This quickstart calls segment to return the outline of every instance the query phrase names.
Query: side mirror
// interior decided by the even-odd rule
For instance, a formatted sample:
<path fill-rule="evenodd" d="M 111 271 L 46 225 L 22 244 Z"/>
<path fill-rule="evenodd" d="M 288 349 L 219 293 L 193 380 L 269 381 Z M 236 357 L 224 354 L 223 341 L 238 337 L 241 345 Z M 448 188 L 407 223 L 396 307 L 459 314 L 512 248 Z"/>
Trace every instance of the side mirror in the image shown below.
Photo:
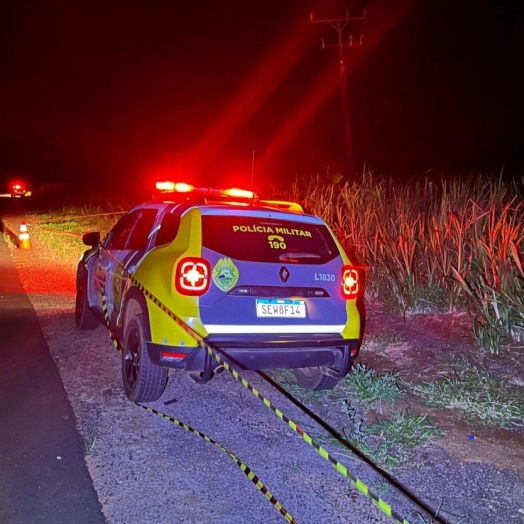
<path fill-rule="evenodd" d="M 84 244 L 91 247 L 95 247 L 99 245 L 101 237 L 99 232 L 88 232 L 83 235 L 82 240 Z"/>

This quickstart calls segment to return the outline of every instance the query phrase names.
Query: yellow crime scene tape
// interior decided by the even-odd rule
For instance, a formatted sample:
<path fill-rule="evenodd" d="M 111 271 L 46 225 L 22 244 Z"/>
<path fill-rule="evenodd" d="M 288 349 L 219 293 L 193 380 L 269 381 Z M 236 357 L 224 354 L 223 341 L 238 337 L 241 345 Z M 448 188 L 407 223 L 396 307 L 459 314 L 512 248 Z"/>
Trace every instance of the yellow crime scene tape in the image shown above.
<path fill-rule="evenodd" d="M 208 343 L 204 341 L 203 337 L 195 331 L 157 299 L 154 295 L 141 284 L 131 275 L 127 272 L 130 281 L 148 298 L 178 324 L 198 341 L 202 348 L 206 350 L 208 354 L 224 367 L 230 374 L 246 388 L 277 416 L 282 420 L 287 423 L 290 428 L 301 436 L 303 440 L 315 449 L 320 456 L 330 462 L 333 467 L 341 474 L 349 480 L 357 490 L 371 500 L 373 504 L 381 510 L 384 514 L 392 519 L 398 524 L 411 524 L 407 520 L 398 515 L 389 504 L 376 495 L 364 482 L 352 475 L 346 467 L 335 458 L 324 448 L 318 443 L 302 428 L 275 406 L 244 378 L 223 358 L 221 350 L 212 346 Z"/>
<path fill-rule="evenodd" d="M 361 494 L 370 499 L 373 504 L 397 524 L 410 524 L 410 522 L 396 513 L 390 505 L 376 494 L 362 481 L 353 475 L 348 469 L 317 442 L 302 428 L 275 406 L 254 387 L 227 361 L 228 357 L 218 348 L 206 342 L 202 336 L 183 321 L 148 290 L 116 259 L 106 252 L 121 268 L 132 284 L 181 327 L 194 338 L 205 351 L 220 364 L 239 382 L 255 396 L 279 418 L 285 422 L 292 430 L 300 435 L 305 442 L 315 449 L 320 456 L 326 460 L 342 475 L 347 478 L 350 482 Z M 431 509 L 403 488 L 395 486 L 416 505 L 426 513 L 431 514 Z M 110 336 L 116 349 L 120 350 L 118 341 L 109 328 Z M 106 304 L 104 312 L 108 329 L 109 327 L 109 320 Z M 438 516 L 432 515 L 435 522 L 444 522 Z"/>
<path fill-rule="evenodd" d="M 200 437 L 207 442 L 215 446 L 229 456 L 255 486 L 268 500 L 283 517 L 291 524 L 298 524 L 297 522 L 287 509 L 279 502 L 250 467 L 224 446 L 209 436 L 197 430 L 185 423 L 153 408 L 135 402 L 136 405 L 149 412 L 155 414 L 181 428 Z M 105 293 L 105 289 L 102 289 L 102 306 L 105 324 L 108 329 L 111 341 L 118 352 L 124 351 L 120 343 L 112 331 L 110 327 L 109 317 Z"/>

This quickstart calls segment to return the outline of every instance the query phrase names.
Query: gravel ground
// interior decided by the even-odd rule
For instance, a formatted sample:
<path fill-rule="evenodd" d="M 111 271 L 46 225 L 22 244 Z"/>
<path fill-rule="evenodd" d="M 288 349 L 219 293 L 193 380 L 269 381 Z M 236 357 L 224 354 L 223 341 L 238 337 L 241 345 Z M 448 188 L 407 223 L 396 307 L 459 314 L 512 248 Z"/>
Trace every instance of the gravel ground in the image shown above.
<path fill-rule="evenodd" d="M 212 445 L 127 401 L 121 387 L 119 354 L 112 348 L 105 328 L 101 326 L 92 332 L 80 332 L 74 325 L 74 280 L 76 261 L 56 257 L 37 243 L 37 249 L 12 251 L 22 282 L 32 301 L 77 419 L 77 426 L 86 443 L 86 462 L 108 523 L 176 523 L 284 522 L 283 518 L 225 454 Z M 392 522 L 359 493 L 309 446 L 248 391 L 225 372 L 204 386 L 193 383 L 183 372 L 173 372 L 163 398 L 151 406 L 187 423 L 220 442 L 248 464 L 289 512 L 301 523 L 373 523 Z M 410 466 L 397 475 L 397 479 L 433 507 L 440 507 L 440 516 L 448 522 L 524 523 L 524 483 L 514 472 L 477 464 L 457 464 L 438 445 L 424 448 Z M 253 373 L 245 373 L 248 380 L 289 416 L 309 427 L 317 425 Z M 384 496 L 396 511 L 412 522 L 426 522 L 401 494 L 394 489 Z M 368 485 L 377 480 L 377 475 L 361 462 L 335 455 L 358 477 Z M 164 400 L 175 400 L 174 404 L 164 405 Z"/>

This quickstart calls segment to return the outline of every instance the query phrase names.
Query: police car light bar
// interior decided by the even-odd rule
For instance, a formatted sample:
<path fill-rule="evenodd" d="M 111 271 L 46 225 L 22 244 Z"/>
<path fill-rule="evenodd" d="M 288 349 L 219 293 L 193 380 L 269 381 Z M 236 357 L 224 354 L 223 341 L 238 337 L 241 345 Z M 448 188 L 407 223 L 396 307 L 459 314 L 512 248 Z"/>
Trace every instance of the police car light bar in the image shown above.
<path fill-rule="evenodd" d="M 163 182 L 157 182 L 155 186 L 157 190 L 162 191 L 174 191 L 175 189 L 175 185 L 173 182 L 165 181 Z"/>
<path fill-rule="evenodd" d="M 230 188 L 232 189 L 227 189 L 223 191 L 224 194 L 228 196 L 239 198 L 254 199 L 255 195 L 252 191 L 235 188 Z"/>
<path fill-rule="evenodd" d="M 264 200 L 260 200 L 259 203 L 263 205 L 277 209 L 301 214 L 305 214 L 303 207 L 299 204 L 294 202 L 284 201 Z"/>
<path fill-rule="evenodd" d="M 196 189 L 192 186 L 188 184 L 184 183 L 175 183 L 174 186 L 174 191 L 179 192 L 183 192 L 183 193 L 187 192 L 191 192 L 195 190 Z"/>
<path fill-rule="evenodd" d="M 294 202 L 270 200 L 259 200 L 257 195 L 253 191 L 236 188 L 223 189 L 219 188 L 201 187 L 197 187 L 181 182 L 163 181 L 156 183 L 156 189 L 163 193 L 196 193 L 205 196 L 221 197 L 236 198 L 244 201 L 234 202 L 228 199 L 228 203 L 232 205 L 246 205 L 246 200 L 260 204 L 271 208 L 295 213 L 304 214 L 304 210 L 300 204 Z"/>
<path fill-rule="evenodd" d="M 195 192 L 203 195 L 231 197 L 251 200 L 256 198 L 256 194 L 254 192 L 237 188 L 224 189 L 204 187 L 195 187 L 185 183 L 168 181 L 156 182 L 156 189 L 162 192 L 177 192 L 182 193 Z"/>

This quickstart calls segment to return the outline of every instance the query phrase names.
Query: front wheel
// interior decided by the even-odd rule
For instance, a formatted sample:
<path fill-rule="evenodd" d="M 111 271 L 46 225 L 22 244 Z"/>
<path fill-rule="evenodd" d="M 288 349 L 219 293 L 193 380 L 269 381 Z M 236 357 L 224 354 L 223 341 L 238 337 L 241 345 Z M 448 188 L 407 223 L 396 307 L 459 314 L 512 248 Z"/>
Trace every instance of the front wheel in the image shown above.
<path fill-rule="evenodd" d="M 124 344 L 122 354 L 122 374 L 125 393 L 129 400 L 137 403 L 154 401 L 160 398 L 163 393 L 166 386 L 168 371 L 167 369 L 154 365 L 149 358 L 144 331 L 143 319 L 143 315 L 133 315 L 126 324 L 124 331 Z"/>
<path fill-rule="evenodd" d="M 320 369 L 315 367 L 309 367 L 305 368 L 292 369 L 299 385 L 307 389 L 316 391 L 333 389 L 338 383 L 340 379 L 322 373 Z"/>

